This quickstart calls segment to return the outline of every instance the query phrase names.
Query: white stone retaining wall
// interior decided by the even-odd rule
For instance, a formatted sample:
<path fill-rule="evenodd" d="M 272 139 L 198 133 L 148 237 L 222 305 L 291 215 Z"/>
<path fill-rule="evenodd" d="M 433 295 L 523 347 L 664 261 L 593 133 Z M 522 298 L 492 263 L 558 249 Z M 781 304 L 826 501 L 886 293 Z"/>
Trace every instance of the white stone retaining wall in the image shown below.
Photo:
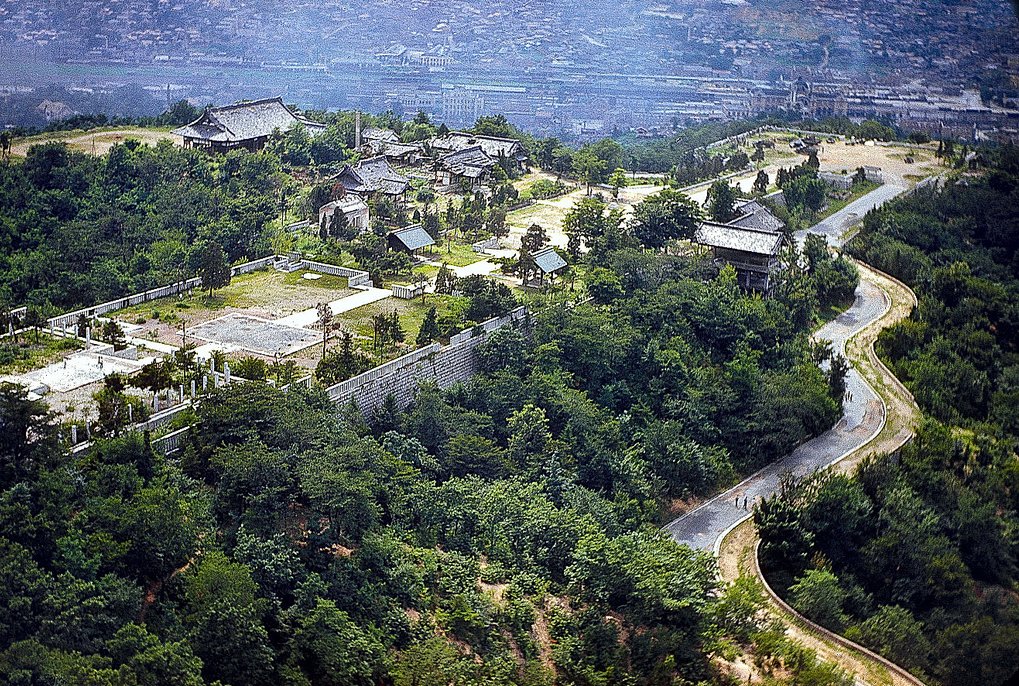
<path fill-rule="evenodd" d="M 489 249 L 498 249 L 500 246 L 500 239 L 494 236 L 474 243 L 471 245 L 473 251 L 479 253 Z"/>
<path fill-rule="evenodd" d="M 421 295 L 425 288 L 424 284 L 420 284 L 415 286 L 407 286 L 396 284 L 392 286 L 393 295 L 398 298 L 406 300 L 410 300 Z"/>

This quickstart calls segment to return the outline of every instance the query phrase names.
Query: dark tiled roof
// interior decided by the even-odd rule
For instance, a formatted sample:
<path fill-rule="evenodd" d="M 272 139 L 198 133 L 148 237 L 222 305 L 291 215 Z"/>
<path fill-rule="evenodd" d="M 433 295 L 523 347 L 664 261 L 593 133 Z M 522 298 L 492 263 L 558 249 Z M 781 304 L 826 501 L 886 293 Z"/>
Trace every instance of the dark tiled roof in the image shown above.
<path fill-rule="evenodd" d="M 738 227 L 758 229 L 773 232 L 782 230 L 784 226 L 783 222 L 773 215 L 767 208 L 756 201 L 750 201 L 737 207 L 737 211 L 741 212 L 741 216 L 729 223 Z"/>
<path fill-rule="evenodd" d="M 698 243 L 711 247 L 728 249 L 755 254 L 775 256 L 779 254 L 784 238 L 782 233 L 761 230 L 711 222 L 703 222 L 695 233 L 694 240 Z"/>
<path fill-rule="evenodd" d="M 567 266 L 567 263 L 553 248 L 549 247 L 532 254 L 532 258 L 534 262 L 544 273 L 549 274 L 553 273 Z"/>
<path fill-rule="evenodd" d="M 362 134 L 362 138 L 366 140 L 392 142 L 399 142 L 399 137 L 394 131 L 378 127 L 367 127 Z"/>
<path fill-rule="evenodd" d="M 308 128 L 309 133 L 313 135 L 324 129 L 325 125 L 307 120 L 296 115 L 287 108 L 281 98 L 273 98 L 208 109 L 195 121 L 188 125 L 175 129 L 173 133 L 186 137 L 221 142 L 236 142 L 269 136 L 276 129 L 285 131 L 300 123 Z"/>
<path fill-rule="evenodd" d="M 396 158 L 415 153 L 423 153 L 423 149 L 421 145 L 416 143 L 409 143 L 391 142 L 375 139 L 371 139 L 366 142 L 363 147 L 365 151 L 377 156 L 383 156 Z"/>
<path fill-rule="evenodd" d="M 444 151 L 459 151 L 479 145 L 483 151 L 493 159 L 501 156 L 522 161 L 526 159 L 526 154 L 521 143 L 516 139 L 477 135 L 469 133 L 453 131 L 441 138 L 437 138 L 432 141 L 432 147 L 437 150 Z"/>
<path fill-rule="evenodd" d="M 379 192 L 389 195 L 399 195 L 407 190 L 410 180 L 394 170 L 384 156 L 379 156 L 363 160 L 352 166 L 347 164 L 337 177 L 350 192 Z"/>
<path fill-rule="evenodd" d="M 401 243 L 409 250 L 415 250 L 435 244 L 434 239 L 424 230 L 420 224 L 416 224 L 390 233 L 389 235 L 396 239 Z"/>
<path fill-rule="evenodd" d="M 439 159 L 439 164 L 453 174 L 461 176 L 476 177 L 481 175 L 489 169 L 495 166 L 496 162 L 484 152 L 481 146 L 474 146 L 446 154 Z"/>

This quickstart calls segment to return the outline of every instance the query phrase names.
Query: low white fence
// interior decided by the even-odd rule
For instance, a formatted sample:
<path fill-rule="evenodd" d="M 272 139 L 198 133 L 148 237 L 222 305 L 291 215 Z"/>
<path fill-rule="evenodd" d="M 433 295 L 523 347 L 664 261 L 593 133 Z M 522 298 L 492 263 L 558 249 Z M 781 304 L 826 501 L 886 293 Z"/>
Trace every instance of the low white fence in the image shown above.
<path fill-rule="evenodd" d="M 406 300 L 410 300 L 421 295 L 425 289 L 425 284 L 422 284 L 407 286 L 396 284 L 392 286 L 392 291 L 395 297 Z"/>
<path fill-rule="evenodd" d="M 311 226 L 311 220 L 305 220 L 296 222 L 288 225 L 284 227 L 284 231 L 291 233 L 296 232 Z"/>
<path fill-rule="evenodd" d="M 51 330 L 63 330 L 75 327 L 82 314 L 89 319 L 147 302 L 191 291 L 201 285 L 201 277 L 193 277 L 188 279 L 109 301 L 55 316 L 46 321 Z M 299 262 L 302 268 L 347 278 L 349 287 L 372 286 L 368 272 L 303 259 Z M 231 267 L 231 275 L 236 276 L 268 268 L 287 257 L 272 255 Z M 23 318 L 27 307 L 13 309 L 11 313 Z"/>
<path fill-rule="evenodd" d="M 179 450 L 181 447 L 185 436 L 191 427 L 186 426 L 160 437 L 152 439 L 150 443 L 152 448 L 160 452 L 164 455 L 170 455 Z"/>
<path fill-rule="evenodd" d="M 301 263 L 304 268 L 323 273 L 348 278 L 348 287 L 368 286 L 372 285 L 368 272 L 305 259 Z"/>
<path fill-rule="evenodd" d="M 494 236 L 474 243 L 471 245 L 473 251 L 479 253 L 491 249 L 498 249 L 500 246 L 499 238 Z"/>
<path fill-rule="evenodd" d="M 110 301 L 57 316 L 49 319 L 48 323 L 52 328 L 61 330 L 75 326 L 81 314 L 91 318 L 150 301 L 189 291 L 201 285 L 201 277 L 194 277 L 189 279 Z M 231 267 L 231 275 L 235 276 L 266 268 L 272 264 L 276 257 L 270 256 Z"/>

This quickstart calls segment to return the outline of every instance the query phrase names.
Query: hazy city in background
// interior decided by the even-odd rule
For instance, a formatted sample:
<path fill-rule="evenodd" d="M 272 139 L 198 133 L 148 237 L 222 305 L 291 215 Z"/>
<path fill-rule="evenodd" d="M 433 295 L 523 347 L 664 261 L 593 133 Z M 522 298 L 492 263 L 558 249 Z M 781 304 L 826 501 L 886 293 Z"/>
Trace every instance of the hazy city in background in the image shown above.
<path fill-rule="evenodd" d="M 171 102 L 185 97 L 198 105 L 280 95 L 300 107 L 415 113 L 420 110 L 453 126 L 469 124 L 482 114 L 504 113 L 512 122 L 535 133 L 594 138 L 634 128 L 653 130 L 709 120 L 734 119 L 787 107 L 809 117 L 840 116 L 889 118 L 914 128 L 949 129 L 958 136 L 1011 123 L 1019 91 L 1015 20 L 1008 3 L 994 0 L 947 2 L 854 0 L 817 2 L 725 0 L 546 2 L 463 1 L 271 2 L 260 1 L 101 2 L 31 0 L 0 3 L 0 122 L 36 127 L 71 114 L 96 111 L 133 116 L 158 114 Z"/>

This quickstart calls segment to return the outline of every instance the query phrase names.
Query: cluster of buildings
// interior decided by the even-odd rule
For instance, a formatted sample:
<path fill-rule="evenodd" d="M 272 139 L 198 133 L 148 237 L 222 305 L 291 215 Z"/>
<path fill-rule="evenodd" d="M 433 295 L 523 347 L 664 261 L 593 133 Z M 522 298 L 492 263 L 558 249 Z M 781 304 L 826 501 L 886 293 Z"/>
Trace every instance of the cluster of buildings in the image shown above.
<path fill-rule="evenodd" d="M 509 0 L 392 3 L 369 0 L 354 9 L 338 0 L 288 2 L 285 13 L 267 0 L 140 4 L 123 0 L 58 3 L 28 0 L 0 9 L 0 63 L 23 64 L 28 60 L 103 65 L 104 80 L 161 89 L 170 83 L 194 99 L 220 100 L 233 94 L 277 91 L 285 82 L 289 101 L 354 109 L 424 111 L 459 127 L 486 113 L 501 112 L 535 132 L 592 137 L 632 128 L 652 130 L 690 121 L 737 118 L 784 109 L 811 116 L 890 117 L 904 126 L 968 137 L 977 132 L 1007 127 L 1007 111 L 987 105 L 992 95 L 1000 105 L 1019 103 L 1019 53 L 1015 46 L 1016 20 L 1006 3 L 985 0 L 934 10 L 920 0 L 895 0 L 880 5 L 857 0 L 809 2 L 794 16 L 786 6 L 746 11 L 743 0 L 679 0 L 639 7 L 599 0 L 576 6 L 533 2 L 523 13 Z M 80 68 L 68 68 L 65 85 L 81 86 Z M 974 99 L 960 96 L 964 88 L 986 89 Z M 55 79 L 62 71 L 47 69 Z"/>
<path fill-rule="evenodd" d="M 992 138 L 1014 139 L 1019 127 L 1019 110 L 983 104 L 978 93 L 971 91 L 956 91 L 914 83 L 902 85 L 860 84 L 843 79 L 826 79 L 809 80 L 801 78 L 796 80 L 751 87 L 745 117 L 776 112 L 788 112 L 807 118 L 845 117 L 856 120 L 873 119 L 892 122 L 904 130 L 923 132 L 935 137 L 971 139 Z"/>
<path fill-rule="evenodd" d="M 357 232 L 369 230 L 371 222 L 369 201 L 385 198 L 397 205 L 405 205 L 412 178 L 398 171 L 397 167 L 432 168 L 436 188 L 441 191 L 474 191 L 489 187 L 498 166 L 508 173 L 524 172 L 529 159 L 519 140 L 454 131 L 421 142 L 403 143 L 393 130 L 370 126 L 362 131 L 358 117 L 356 139 L 357 151 L 364 156 L 354 163 L 346 164 L 333 178 L 336 199 L 319 208 L 319 226 L 329 227 L 342 215 L 347 226 Z M 275 132 L 285 132 L 298 125 L 304 126 L 312 137 L 327 128 L 292 111 L 278 97 L 208 108 L 194 121 L 172 132 L 182 137 L 185 147 L 221 153 L 236 149 L 261 150 Z M 434 243 L 421 227 L 409 227 L 389 235 L 397 248 L 413 253 Z"/>
<path fill-rule="evenodd" d="M 454 131 L 424 141 L 404 143 L 393 130 L 369 127 L 356 133 L 357 151 L 366 156 L 356 163 L 346 165 L 335 178 L 350 193 L 365 196 L 383 195 L 396 200 L 404 200 L 411 179 L 398 172 L 393 166 L 432 166 L 439 189 L 476 190 L 489 184 L 498 165 L 509 174 L 525 171 L 529 162 L 526 152 L 519 140 Z M 287 131 L 300 123 L 312 137 L 324 130 L 326 126 L 293 112 L 277 97 L 206 109 L 198 119 L 172 132 L 182 137 L 185 147 L 225 152 L 235 149 L 261 150 L 275 131 Z"/>

